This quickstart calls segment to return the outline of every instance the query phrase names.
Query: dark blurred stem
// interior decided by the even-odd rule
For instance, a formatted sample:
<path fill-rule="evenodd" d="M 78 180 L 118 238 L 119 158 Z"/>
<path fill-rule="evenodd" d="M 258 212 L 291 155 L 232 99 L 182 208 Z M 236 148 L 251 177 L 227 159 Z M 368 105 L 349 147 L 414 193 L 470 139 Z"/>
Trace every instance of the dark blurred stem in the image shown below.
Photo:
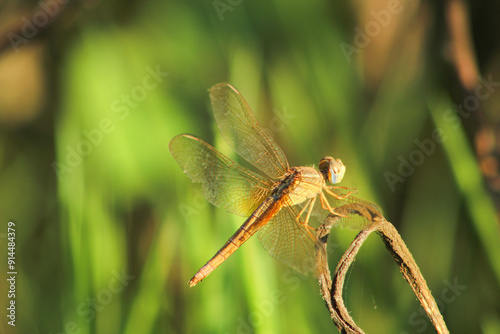
<path fill-rule="evenodd" d="M 318 256 L 319 264 L 318 278 L 322 296 L 334 322 L 341 333 L 364 333 L 362 329 L 357 326 L 345 306 L 342 294 L 345 277 L 350 265 L 354 262 L 356 255 L 364 242 L 373 231 L 377 232 L 382 238 L 388 250 L 393 256 L 405 279 L 410 285 L 434 326 L 437 333 L 449 333 L 443 318 L 431 293 L 414 259 L 397 231 L 392 224 L 385 220 L 381 214 L 373 207 L 360 204 L 350 204 L 339 208 L 335 210 L 343 215 L 354 214 L 363 216 L 372 222 L 358 234 L 337 265 L 332 281 L 328 264 L 324 256 Z M 331 227 L 341 219 L 337 216 L 329 216 L 318 230 L 318 237 L 323 248 L 318 254 L 326 254 L 327 240 Z"/>
<path fill-rule="evenodd" d="M 0 54 L 8 50 L 17 52 L 18 48 L 28 44 L 32 40 L 38 39 L 44 35 L 53 25 L 56 20 L 61 16 L 64 11 L 73 0 L 63 1 L 55 1 L 53 2 L 46 0 L 38 2 L 38 5 L 31 13 L 19 18 L 18 20 L 7 27 L 2 27 L 3 34 L 0 37 Z M 43 24 L 34 25 L 36 21 L 35 16 L 41 13 L 45 14 L 48 21 Z M 46 9 L 43 8 L 55 8 L 54 12 L 51 12 L 50 15 L 46 14 Z M 29 29 L 29 35 L 26 35 L 25 29 Z"/>
<path fill-rule="evenodd" d="M 463 85 L 468 91 L 472 91 L 476 86 L 478 82 L 478 71 L 470 24 L 467 3 L 463 0 L 449 0 L 445 2 L 446 17 L 450 36 L 451 55 L 456 67 L 458 75 Z"/>

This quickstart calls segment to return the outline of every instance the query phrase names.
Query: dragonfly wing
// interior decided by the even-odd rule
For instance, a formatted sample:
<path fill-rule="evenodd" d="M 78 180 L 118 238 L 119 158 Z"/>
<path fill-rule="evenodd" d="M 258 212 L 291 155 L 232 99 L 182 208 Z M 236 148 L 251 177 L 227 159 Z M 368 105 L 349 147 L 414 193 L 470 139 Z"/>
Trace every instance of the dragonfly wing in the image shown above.
<path fill-rule="evenodd" d="M 316 270 L 316 253 L 317 247 L 321 247 L 316 238 L 315 230 L 309 226 L 300 223 L 297 219 L 299 213 L 295 206 L 286 206 L 281 209 L 268 223 L 259 230 L 258 237 L 262 245 L 270 255 L 286 264 L 301 273 L 306 274 Z"/>
<path fill-rule="evenodd" d="M 210 97 L 215 119 L 224 138 L 229 145 L 242 157 L 250 163 L 270 177 L 276 179 L 283 176 L 289 167 L 286 157 L 281 149 L 271 136 L 261 127 L 242 95 L 233 87 L 226 83 L 221 83 L 214 86 L 210 89 Z"/>
<path fill-rule="evenodd" d="M 373 203 L 361 199 L 354 196 L 350 196 L 343 200 L 343 203 L 339 206 L 334 207 L 336 212 L 348 217 L 342 217 L 333 224 L 333 227 L 340 228 L 347 228 L 357 230 L 363 229 L 374 221 L 374 219 L 377 215 L 380 219 L 382 216 L 380 208 Z"/>
<path fill-rule="evenodd" d="M 169 145 L 170 152 L 184 172 L 195 182 L 202 184 L 202 193 L 213 205 L 224 208 L 231 213 L 243 216 L 249 216 L 270 193 L 272 182 L 234 162 L 201 139 L 192 135 L 182 134 L 173 138 Z"/>

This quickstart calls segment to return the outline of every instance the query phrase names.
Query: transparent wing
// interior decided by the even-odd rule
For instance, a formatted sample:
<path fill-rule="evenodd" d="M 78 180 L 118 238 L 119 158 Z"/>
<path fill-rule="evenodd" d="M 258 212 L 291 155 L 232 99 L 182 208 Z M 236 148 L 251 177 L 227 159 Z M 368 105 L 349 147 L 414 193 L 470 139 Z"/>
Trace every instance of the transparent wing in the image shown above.
<path fill-rule="evenodd" d="M 232 161 L 203 140 L 195 136 L 186 134 L 182 134 L 175 137 L 170 141 L 169 148 L 172 155 L 185 173 L 195 182 L 202 184 L 202 193 L 213 205 L 224 208 L 231 213 L 243 216 L 249 216 L 260 204 L 263 200 L 269 196 L 272 182 Z"/>
<path fill-rule="evenodd" d="M 365 227 L 371 223 L 369 212 L 381 212 L 379 208 L 374 204 L 351 195 L 343 199 L 338 199 L 328 194 L 327 192 L 323 191 L 324 194 L 332 207 L 339 213 L 346 216 L 339 219 L 333 226 L 337 228 L 347 228 L 357 230 L 359 230 Z M 317 220 L 319 224 L 324 223 L 330 212 L 327 210 L 322 208 L 319 198 L 315 202 L 312 212 L 312 216 Z M 332 191 L 333 191 L 339 195 L 345 195 L 349 190 L 333 187 Z M 302 207 L 306 204 L 303 203 L 298 206 Z"/>
<path fill-rule="evenodd" d="M 220 83 L 210 88 L 210 94 L 211 102 L 215 118 L 222 134 L 227 143 L 243 158 L 270 177 L 276 179 L 283 176 L 289 167 L 286 157 L 281 149 L 274 140 L 260 125 L 241 94 L 233 87 L 226 83 Z"/>
<path fill-rule="evenodd" d="M 297 221 L 298 212 L 295 206 L 285 206 L 264 226 L 258 231 L 258 237 L 262 245 L 270 255 L 286 264 L 301 273 L 306 274 L 316 270 L 316 248 L 322 249 L 317 240 L 314 229 Z"/>

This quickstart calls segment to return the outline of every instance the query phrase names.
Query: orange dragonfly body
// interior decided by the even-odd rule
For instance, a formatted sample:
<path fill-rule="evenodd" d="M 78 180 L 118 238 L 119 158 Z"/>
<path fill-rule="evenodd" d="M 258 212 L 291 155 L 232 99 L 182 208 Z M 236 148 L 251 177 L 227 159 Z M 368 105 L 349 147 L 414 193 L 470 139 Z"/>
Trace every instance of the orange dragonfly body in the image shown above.
<path fill-rule="evenodd" d="M 343 199 L 351 193 L 339 195 L 325 181 L 333 184 L 341 182 L 345 172 L 345 167 L 340 160 L 326 157 L 320 161 L 319 170 L 309 167 L 290 167 L 282 150 L 264 129 L 259 124 L 241 94 L 229 84 L 221 83 L 210 88 L 210 96 L 214 115 L 224 139 L 238 154 L 256 168 L 256 173 L 231 160 L 201 139 L 193 135 L 181 134 L 172 139 L 169 146 L 172 155 L 183 170 L 194 182 L 201 183 L 204 196 L 213 204 L 224 208 L 231 213 L 249 217 L 224 245 L 189 281 L 190 286 L 194 286 L 206 277 L 232 254 L 247 240 L 256 233 L 264 248 L 273 256 L 301 273 L 306 273 L 315 269 L 314 267 L 318 243 L 314 229 L 308 225 L 309 217 L 317 211 L 316 198 L 320 199 L 321 210 L 336 214 L 326 195 L 334 199 Z"/>

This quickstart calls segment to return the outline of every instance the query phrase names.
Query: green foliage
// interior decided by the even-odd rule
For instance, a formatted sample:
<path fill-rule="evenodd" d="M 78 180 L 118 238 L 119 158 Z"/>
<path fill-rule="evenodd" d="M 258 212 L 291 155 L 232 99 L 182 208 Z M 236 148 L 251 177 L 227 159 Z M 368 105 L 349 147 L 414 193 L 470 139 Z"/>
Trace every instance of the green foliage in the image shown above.
<path fill-rule="evenodd" d="M 440 304 L 450 332 L 500 331 L 498 314 L 500 278 L 497 219 L 492 202 L 482 183 L 480 171 L 461 125 L 441 144 L 433 139 L 433 129 L 451 126 L 440 116 L 453 107 L 445 90 L 424 88 L 439 79 L 431 75 L 417 75 L 403 63 L 394 65 L 371 98 L 364 100 L 362 62 L 355 54 L 349 63 L 338 45 L 352 40 L 351 23 L 344 17 L 353 11 L 321 0 L 313 3 L 219 1 L 190 3 L 177 1 L 142 3 L 125 23 L 116 23 L 108 12 L 102 22 L 81 22 L 57 72 L 60 89 L 55 105 L 54 147 L 34 138 L 10 161 L 3 157 L 1 186 L 3 222 L 13 218 L 19 225 L 19 333 L 308 333 L 335 332 L 313 278 L 305 278 L 272 259 L 253 238 L 197 287 L 189 288 L 186 282 L 219 248 L 244 220 L 209 205 L 167 151 L 169 140 L 179 133 L 194 133 L 236 160 L 221 138 L 211 114 L 207 90 L 215 83 L 227 81 L 240 90 L 264 127 L 269 129 L 286 153 L 291 165 L 316 165 L 325 154 L 341 158 L 348 168 L 342 186 L 357 188 L 359 197 L 377 203 L 403 236 Z M 363 247 L 347 283 L 345 298 L 355 320 L 367 333 L 432 332 L 432 327 L 379 239 L 374 239 Z M 354 231 L 340 230 L 330 236 L 330 261 L 332 269 L 355 235 Z M 407 176 L 401 175 L 401 167 L 417 156 L 421 151 L 422 163 L 412 164 Z M 434 145 L 429 155 L 419 145 L 428 139 Z M 48 152 L 46 157 L 39 157 L 39 146 Z M 59 163 L 57 175 L 51 166 L 54 161 Z M 462 289 L 450 289 L 455 281 Z"/>

